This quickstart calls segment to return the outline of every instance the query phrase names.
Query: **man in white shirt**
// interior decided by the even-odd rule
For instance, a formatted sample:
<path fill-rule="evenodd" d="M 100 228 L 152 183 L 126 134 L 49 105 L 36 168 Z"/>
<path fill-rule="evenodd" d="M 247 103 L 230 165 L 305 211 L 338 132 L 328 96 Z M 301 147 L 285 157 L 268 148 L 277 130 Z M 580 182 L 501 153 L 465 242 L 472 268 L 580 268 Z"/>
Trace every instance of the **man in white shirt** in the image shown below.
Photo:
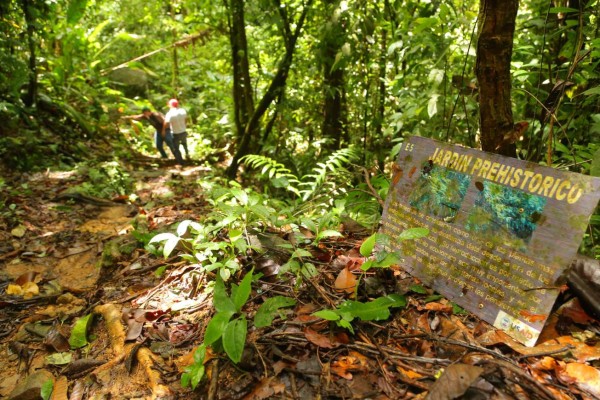
<path fill-rule="evenodd" d="M 163 134 L 169 125 L 173 136 L 174 151 L 176 152 L 176 159 L 181 160 L 180 145 L 183 145 L 186 155 L 186 159 L 190 159 L 187 143 L 186 121 L 187 115 L 185 109 L 179 107 L 179 103 L 177 99 L 170 99 L 168 103 L 170 109 L 164 117 Z"/>

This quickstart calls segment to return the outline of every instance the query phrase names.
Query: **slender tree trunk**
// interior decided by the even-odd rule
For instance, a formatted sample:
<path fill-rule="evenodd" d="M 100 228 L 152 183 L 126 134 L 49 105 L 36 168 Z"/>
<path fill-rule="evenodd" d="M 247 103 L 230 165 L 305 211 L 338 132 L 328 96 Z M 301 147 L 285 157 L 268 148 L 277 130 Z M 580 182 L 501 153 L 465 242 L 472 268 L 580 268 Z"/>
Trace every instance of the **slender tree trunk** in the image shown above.
<path fill-rule="evenodd" d="M 31 106 L 36 104 L 37 100 L 37 72 L 36 57 L 34 35 L 35 31 L 34 20 L 31 8 L 31 0 L 22 0 L 21 4 L 25 18 L 27 30 L 27 40 L 29 51 L 29 79 L 27 92 L 23 100 L 26 106 Z"/>
<path fill-rule="evenodd" d="M 340 5 L 338 0 L 333 5 L 332 12 L 332 16 L 328 24 L 328 28 L 323 31 L 321 58 L 323 61 L 323 83 L 324 101 L 323 112 L 322 137 L 331 139 L 331 144 L 327 147 L 334 151 L 340 148 L 341 140 L 343 133 L 343 104 L 342 100 L 344 87 L 344 69 L 341 63 L 338 55 L 342 49 L 344 42 L 345 33 L 341 18 L 336 11 Z"/>
<path fill-rule="evenodd" d="M 237 150 L 229 166 L 226 171 L 226 176 L 231 179 L 234 179 L 237 173 L 240 159 L 251 152 L 252 146 L 252 141 L 258 145 L 260 138 L 260 121 L 273 101 L 277 98 L 279 94 L 285 87 L 290 68 L 292 63 L 295 46 L 305 21 L 308 12 L 311 6 L 313 0 L 309 0 L 306 4 L 299 19 L 296 24 L 293 34 L 290 27 L 292 25 L 288 23 L 287 18 L 283 13 L 282 18 L 285 25 L 285 31 L 284 35 L 286 51 L 284 56 L 280 63 L 277 71 L 265 93 L 259 102 L 246 125 L 244 127 L 243 133 L 237 146 Z M 283 12 L 280 7 L 280 12 Z"/>
<path fill-rule="evenodd" d="M 511 89 L 510 68 L 516 17 L 518 9 L 518 0 L 480 0 L 479 28 L 480 32 L 477 47 L 476 73 L 479 84 L 479 96 L 481 143 L 483 150 L 508 156 L 516 157 L 516 145 L 507 139 L 512 137 L 511 133 L 514 132 L 514 125 L 511 104 Z"/>
<path fill-rule="evenodd" d="M 230 43 L 232 54 L 233 78 L 233 85 L 234 111 L 236 130 L 239 138 L 242 137 L 246 126 L 250 118 L 254 111 L 254 103 L 252 86 L 250 77 L 248 55 L 247 41 L 245 30 L 244 0 L 230 0 L 229 4 L 230 12 L 229 27 Z"/>

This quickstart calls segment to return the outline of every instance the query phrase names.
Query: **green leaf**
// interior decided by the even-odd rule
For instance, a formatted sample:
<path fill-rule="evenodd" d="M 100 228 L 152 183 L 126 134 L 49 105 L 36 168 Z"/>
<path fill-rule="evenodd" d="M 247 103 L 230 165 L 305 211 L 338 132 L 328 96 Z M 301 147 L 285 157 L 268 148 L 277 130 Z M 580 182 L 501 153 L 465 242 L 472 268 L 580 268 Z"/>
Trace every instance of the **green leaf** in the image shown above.
<path fill-rule="evenodd" d="M 177 245 L 180 239 L 179 237 L 175 236 L 172 237 L 165 242 L 163 250 L 163 254 L 165 259 L 168 258 L 171 253 Z"/>
<path fill-rule="evenodd" d="M 292 253 L 291 258 L 312 257 L 312 253 L 304 249 L 298 248 Z"/>
<path fill-rule="evenodd" d="M 409 289 L 410 290 L 413 292 L 421 294 L 427 294 L 427 290 L 421 285 L 418 285 L 414 284 L 410 286 Z"/>
<path fill-rule="evenodd" d="M 45 359 L 47 364 L 52 365 L 64 365 L 69 364 L 72 360 L 72 353 L 68 352 L 63 352 L 59 353 L 55 353 L 48 355 L 47 355 Z"/>
<path fill-rule="evenodd" d="M 204 338 L 204 345 L 210 345 L 215 342 L 222 337 L 224 331 L 231 318 L 235 313 L 227 311 L 225 312 L 220 312 L 216 313 L 207 325 Z"/>
<path fill-rule="evenodd" d="M 70 335 L 69 342 L 70 346 L 74 349 L 80 348 L 88 344 L 87 336 L 87 332 L 90 324 L 93 319 L 93 314 L 89 314 L 83 317 L 82 317 L 77 320 L 71 332 L 71 337 Z"/>
<path fill-rule="evenodd" d="M 150 243 L 159 242 L 168 240 L 172 238 L 176 238 L 177 236 L 172 233 L 166 232 L 165 233 L 161 233 L 153 237 L 149 242 Z"/>
<path fill-rule="evenodd" d="M 439 300 L 443 298 L 443 296 L 438 294 L 434 295 L 429 296 L 423 300 L 426 304 L 427 303 Z"/>
<path fill-rule="evenodd" d="M 84 15 L 88 0 L 70 0 L 66 15 L 68 24 L 72 25 L 78 22 Z"/>
<path fill-rule="evenodd" d="M 376 243 L 377 239 L 377 233 L 374 233 L 374 234 L 368 237 L 362 244 L 360 248 L 360 254 L 364 257 L 369 257 L 371 254 Z"/>
<path fill-rule="evenodd" d="M 164 274 L 167 268 L 167 266 L 160 266 L 162 267 L 158 267 L 154 272 L 155 276 L 158 278 L 162 277 Z"/>
<path fill-rule="evenodd" d="M 240 311 L 250 296 L 251 290 L 252 277 L 253 269 L 245 275 L 235 293 L 232 293 L 232 301 L 236 308 L 236 311 Z"/>
<path fill-rule="evenodd" d="M 228 356 L 234 363 L 238 363 L 241 359 L 245 343 L 247 331 L 247 321 L 244 316 L 229 322 L 223 333 L 222 339 L 223 347 Z"/>
<path fill-rule="evenodd" d="M 402 296 L 395 294 L 381 297 L 367 303 L 363 303 L 349 300 L 341 304 L 339 308 L 340 312 L 347 312 L 354 316 L 359 318 L 364 321 L 381 320 L 387 319 L 390 316 L 389 307 L 404 307 L 406 304 L 406 299 Z"/>
<path fill-rule="evenodd" d="M 234 313 L 237 311 L 235 305 L 227 294 L 224 284 L 223 280 L 219 274 L 217 276 L 214 287 L 213 296 L 213 304 L 217 312 L 229 312 Z"/>
<path fill-rule="evenodd" d="M 261 327 L 270 326 L 274 318 L 278 312 L 280 308 L 292 306 L 296 304 L 295 300 L 291 298 L 282 296 L 274 296 L 276 297 L 269 298 L 260 306 L 254 317 L 254 323 L 255 327 L 259 328 Z"/>
<path fill-rule="evenodd" d="M 594 154 L 592 160 L 590 170 L 590 175 L 593 176 L 600 177 L 600 149 L 598 149 Z"/>
<path fill-rule="evenodd" d="M 320 318 L 331 321 L 336 321 L 340 320 L 340 315 L 334 311 L 330 310 L 322 310 L 320 311 L 315 312 L 311 315 L 313 315 Z"/>
<path fill-rule="evenodd" d="M 366 271 L 367 271 L 374 266 L 375 262 L 374 260 L 366 260 L 361 266 L 361 270 Z"/>
<path fill-rule="evenodd" d="M 41 392 L 40 395 L 43 400 L 47 400 L 51 397 L 53 390 L 54 383 L 52 379 L 48 379 L 48 380 L 44 382 L 41 388 Z"/>
<path fill-rule="evenodd" d="M 429 231 L 427 228 L 419 227 L 414 227 L 416 228 L 411 228 L 403 231 L 399 236 L 398 239 L 401 240 L 412 240 L 421 238 L 426 236 L 429 235 Z"/>
<path fill-rule="evenodd" d="M 333 230 L 323 230 L 316 235 L 315 240 L 317 242 L 324 238 L 329 237 L 338 237 L 343 236 L 340 232 Z"/>

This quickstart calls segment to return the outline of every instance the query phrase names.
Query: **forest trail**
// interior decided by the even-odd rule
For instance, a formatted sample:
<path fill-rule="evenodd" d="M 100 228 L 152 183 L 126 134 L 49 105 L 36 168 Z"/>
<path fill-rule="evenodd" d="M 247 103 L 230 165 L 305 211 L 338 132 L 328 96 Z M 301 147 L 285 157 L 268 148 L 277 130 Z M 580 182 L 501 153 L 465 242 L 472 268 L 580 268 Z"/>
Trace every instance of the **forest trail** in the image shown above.
<path fill-rule="evenodd" d="M 290 280 L 277 279 L 276 272 L 283 262 L 273 250 L 276 243 L 287 242 L 284 232 L 266 232 L 255 237 L 267 250 L 267 256 L 252 260 L 256 272 L 263 272 L 263 278 L 255 282 L 244 312 L 251 316 L 268 297 L 278 295 L 294 298 L 297 306 L 280 311 L 270 325 L 263 328 L 250 327 L 241 360 L 237 365 L 219 354 L 206 353 L 206 376 L 194 393 L 180 384 L 181 371 L 193 361 L 193 353 L 200 342 L 213 311 L 207 276 L 195 265 L 175 255 L 166 260 L 144 249 L 152 236 L 183 220 L 200 220 L 210 209 L 196 182 L 204 174 L 204 167 L 189 165 L 180 170 L 151 158 L 139 158 L 128 171 L 137 183 L 135 204 L 64 195 L 67 189 L 82 182 L 68 173 L 46 173 L 13 176 L 6 181 L 21 190 L 11 192 L 7 201 L 25 211 L 18 225 L 0 233 L 0 310 L 0 399 L 38 399 L 49 379 L 53 381 L 52 399 L 134 399 L 151 398 L 268 399 L 366 398 L 377 399 L 418 398 L 449 399 L 464 395 L 468 398 L 512 398 L 549 399 L 594 398 L 600 396 L 598 369 L 588 366 L 600 360 L 600 343 L 587 339 L 600 333 L 598 322 L 585 314 L 574 298 L 560 297 L 561 308 L 553 314 L 536 347 L 526 348 L 472 315 L 464 312 L 404 273 L 398 266 L 366 275 L 366 288 L 374 296 L 405 293 L 407 306 L 392 310 L 389 320 L 355 323 L 354 334 L 313 315 L 316 310 L 329 309 L 352 296 L 342 285 L 352 283 L 364 259 L 358 251 L 367 233 L 351 226 L 339 227 L 343 235 L 307 248 L 319 274 L 296 287 Z M 86 323 L 77 322 L 89 315 L 97 316 Z M 79 348 L 73 345 L 74 335 L 81 342 Z"/>

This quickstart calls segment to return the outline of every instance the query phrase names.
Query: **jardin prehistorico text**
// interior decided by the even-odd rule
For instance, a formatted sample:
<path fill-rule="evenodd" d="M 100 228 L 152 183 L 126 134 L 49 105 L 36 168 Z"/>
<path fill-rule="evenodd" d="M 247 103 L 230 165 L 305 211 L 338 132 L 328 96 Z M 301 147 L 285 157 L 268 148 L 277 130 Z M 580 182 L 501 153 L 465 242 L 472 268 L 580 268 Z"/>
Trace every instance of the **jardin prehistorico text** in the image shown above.
<path fill-rule="evenodd" d="M 557 178 L 533 171 L 503 164 L 499 162 L 493 162 L 486 159 L 439 148 L 436 148 L 430 159 L 434 164 L 501 184 L 527 191 L 534 194 L 562 201 L 566 201 L 570 204 L 576 203 L 581 197 L 584 191 L 580 183 L 574 183 L 567 179 Z"/>

